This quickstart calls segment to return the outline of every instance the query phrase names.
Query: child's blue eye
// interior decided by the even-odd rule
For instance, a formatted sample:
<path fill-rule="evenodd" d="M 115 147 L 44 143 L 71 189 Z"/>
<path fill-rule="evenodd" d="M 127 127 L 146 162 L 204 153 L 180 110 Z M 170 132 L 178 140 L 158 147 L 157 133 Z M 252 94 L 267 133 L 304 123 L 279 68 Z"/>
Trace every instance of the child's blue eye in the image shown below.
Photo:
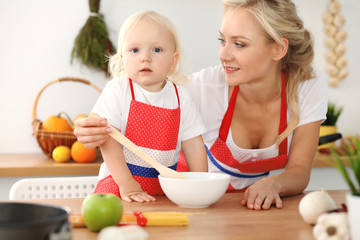
<path fill-rule="evenodd" d="M 158 53 L 162 51 L 160 48 L 156 48 L 155 47 L 154 52 Z"/>
<path fill-rule="evenodd" d="M 135 48 L 130 50 L 132 51 L 131 52 L 135 53 L 139 52 L 139 49 Z"/>
<path fill-rule="evenodd" d="M 220 44 L 224 44 L 225 42 L 225 40 L 224 39 L 219 37 L 218 39 L 220 43 Z"/>

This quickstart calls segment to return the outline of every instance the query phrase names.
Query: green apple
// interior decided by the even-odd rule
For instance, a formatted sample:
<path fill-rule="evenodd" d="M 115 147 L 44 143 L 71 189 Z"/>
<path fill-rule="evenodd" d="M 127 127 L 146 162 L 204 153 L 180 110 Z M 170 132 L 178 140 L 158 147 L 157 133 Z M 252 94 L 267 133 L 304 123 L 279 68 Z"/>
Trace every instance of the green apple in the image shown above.
<path fill-rule="evenodd" d="M 88 228 L 93 231 L 99 231 L 103 228 L 109 226 L 115 225 L 116 226 L 118 225 L 122 217 L 123 212 L 123 208 L 121 199 L 117 196 L 113 194 L 91 194 L 86 197 L 82 203 L 81 212 L 85 223 Z"/>

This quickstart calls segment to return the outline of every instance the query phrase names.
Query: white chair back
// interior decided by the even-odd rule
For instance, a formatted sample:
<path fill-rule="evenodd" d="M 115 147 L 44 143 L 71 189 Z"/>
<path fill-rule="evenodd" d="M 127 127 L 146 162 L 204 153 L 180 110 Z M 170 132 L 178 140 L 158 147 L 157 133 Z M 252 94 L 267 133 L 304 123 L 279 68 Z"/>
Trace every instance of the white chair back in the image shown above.
<path fill-rule="evenodd" d="M 97 182 L 98 176 L 82 176 L 78 177 L 57 177 L 35 178 L 25 178 L 18 181 L 14 183 L 10 190 L 9 197 L 10 200 L 37 199 L 46 199 L 69 198 L 82 198 L 93 193 Z"/>

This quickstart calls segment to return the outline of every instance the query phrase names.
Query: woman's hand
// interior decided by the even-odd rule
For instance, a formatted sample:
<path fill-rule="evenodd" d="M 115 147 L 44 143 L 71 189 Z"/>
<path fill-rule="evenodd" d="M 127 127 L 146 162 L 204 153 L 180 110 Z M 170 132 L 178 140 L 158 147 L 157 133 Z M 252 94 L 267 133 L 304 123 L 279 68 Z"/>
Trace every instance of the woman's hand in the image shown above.
<path fill-rule="evenodd" d="M 125 201 L 130 202 L 134 201 L 139 202 L 148 202 L 155 201 L 155 198 L 152 196 L 143 191 L 139 183 L 134 179 L 128 181 L 120 187 L 119 187 L 121 198 Z"/>
<path fill-rule="evenodd" d="M 273 204 L 278 208 L 282 208 L 282 202 L 279 196 L 292 196 L 301 193 L 306 187 L 309 182 L 313 159 L 314 159 L 319 139 L 319 132 L 321 121 L 315 121 L 298 127 L 294 132 L 288 158 L 288 162 L 285 171 L 284 171 L 278 175 L 264 178 L 250 186 L 245 192 L 245 198 L 241 201 L 242 205 L 246 206 L 250 209 L 260 210 L 261 209 L 269 209 Z"/>
<path fill-rule="evenodd" d="M 108 133 L 111 132 L 111 128 L 107 126 L 107 120 L 103 118 L 80 118 L 75 121 L 75 128 L 74 133 L 78 140 L 78 141 L 82 143 L 86 148 L 91 149 L 101 145 L 108 140 L 109 136 Z"/>
<path fill-rule="evenodd" d="M 270 208 L 274 204 L 278 208 L 282 208 L 282 201 L 279 194 L 280 190 L 280 184 L 272 179 L 271 177 L 267 177 L 260 180 L 247 188 L 244 198 L 241 202 L 242 206 L 246 206 L 250 209 L 259 210 L 263 209 L 265 210 Z"/>

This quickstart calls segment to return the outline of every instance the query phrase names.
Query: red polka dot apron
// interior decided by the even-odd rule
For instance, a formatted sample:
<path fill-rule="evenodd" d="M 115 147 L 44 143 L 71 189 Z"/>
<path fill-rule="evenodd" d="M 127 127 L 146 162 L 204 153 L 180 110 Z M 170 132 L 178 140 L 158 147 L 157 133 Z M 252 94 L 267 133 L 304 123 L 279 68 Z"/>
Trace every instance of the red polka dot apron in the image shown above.
<path fill-rule="evenodd" d="M 174 87 L 178 102 L 178 107 L 175 109 L 169 109 L 150 105 L 135 100 L 135 96 L 131 78 L 129 80 L 132 97 L 130 107 L 125 136 L 129 139 L 146 153 L 162 164 L 176 171 L 177 159 L 175 159 L 180 122 L 180 101 L 176 85 Z M 160 195 L 164 194 L 160 186 L 158 179 L 158 171 L 124 147 L 123 150 L 127 165 L 133 176 L 140 184 L 144 191 L 151 195 Z M 120 196 L 118 184 L 116 184 L 111 175 L 109 175 L 99 181 L 94 192 L 101 193 L 106 192 L 115 194 Z"/>
<path fill-rule="evenodd" d="M 244 184 L 247 186 L 257 181 L 263 177 L 269 175 L 269 171 L 284 168 L 287 162 L 287 138 L 282 141 L 279 146 L 278 156 L 272 158 L 260 160 L 241 162 L 233 157 L 231 151 L 227 145 L 226 142 L 228 136 L 236 101 L 239 86 L 236 86 L 233 91 L 228 108 L 225 114 L 220 128 L 218 137 L 209 150 L 206 145 L 209 162 L 209 172 L 221 172 L 229 174 L 231 178 L 230 184 L 228 190 L 230 191 L 244 188 Z M 285 92 L 286 86 L 285 78 L 282 74 L 282 88 L 281 111 L 279 130 L 279 134 L 285 130 L 287 126 L 287 116 Z M 181 153 L 179 159 L 177 171 L 188 171 L 183 153 Z"/>
<path fill-rule="evenodd" d="M 269 175 L 269 171 L 284 168 L 287 163 L 287 137 L 279 144 L 278 156 L 266 159 L 257 159 L 254 161 L 241 162 L 234 158 L 226 143 L 230 128 L 234 110 L 239 86 L 236 86 L 233 91 L 228 108 L 225 114 L 219 131 L 219 135 L 217 139 L 210 149 L 206 148 L 212 167 L 216 166 L 217 170 L 229 174 L 231 178 L 230 184 L 228 190 L 239 189 L 235 186 L 246 178 L 248 183 L 252 183 L 256 181 L 260 178 Z M 286 86 L 285 78 L 282 74 L 281 108 L 279 130 L 279 135 L 287 128 L 287 119 L 286 98 L 285 94 Z"/>

